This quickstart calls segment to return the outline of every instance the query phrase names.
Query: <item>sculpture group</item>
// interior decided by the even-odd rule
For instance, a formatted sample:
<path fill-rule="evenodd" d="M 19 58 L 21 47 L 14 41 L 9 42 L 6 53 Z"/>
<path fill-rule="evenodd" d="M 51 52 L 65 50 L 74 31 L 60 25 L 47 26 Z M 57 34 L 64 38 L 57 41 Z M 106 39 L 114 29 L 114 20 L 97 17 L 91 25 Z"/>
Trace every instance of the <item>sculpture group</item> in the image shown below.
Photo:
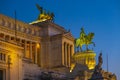
<path fill-rule="evenodd" d="M 84 28 L 81 28 L 80 37 L 76 39 L 75 40 L 75 46 L 77 47 L 77 51 L 81 50 L 79 51 L 82 52 L 83 52 L 82 47 L 84 44 L 86 47 L 87 52 L 89 50 L 88 45 L 93 44 L 95 47 L 95 43 L 93 41 L 92 43 L 93 36 L 94 38 L 94 33 L 91 32 L 87 34 L 85 33 Z"/>
<path fill-rule="evenodd" d="M 46 21 L 44 20 L 49 20 L 53 21 L 54 19 L 54 13 L 49 11 L 48 12 L 44 9 L 42 8 L 44 7 L 42 7 L 37 4 L 36 5 L 36 6 L 40 12 L 40 14 L 37 19 L 37 20 L 41 20 Z"/>

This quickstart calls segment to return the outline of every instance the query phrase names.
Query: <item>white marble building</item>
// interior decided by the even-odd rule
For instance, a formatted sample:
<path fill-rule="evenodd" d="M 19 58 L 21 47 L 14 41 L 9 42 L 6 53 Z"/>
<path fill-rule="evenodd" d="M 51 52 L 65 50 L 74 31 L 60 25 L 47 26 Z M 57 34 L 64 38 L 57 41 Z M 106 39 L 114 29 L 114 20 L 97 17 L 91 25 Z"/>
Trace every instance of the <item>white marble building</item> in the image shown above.
<path fill-rule="evenodd" d="M 71 34 L 71 33 L 67 31 L 62 27 L 50 21 L 41 22 L 33 24 L 32 25 L 16 20 L 4 15 L 0 14 L 0 80 L 37 80 L 38 76 L 39 76 L 41 71 L 45 71 L 45 70 L 49 71 L 49 70 L 61 72 L 67 69 L 62 69 L 67 67 L 68 71 L 71 66 L 71 56 L 73 55 L 74 51 L 74 38 Z"/>

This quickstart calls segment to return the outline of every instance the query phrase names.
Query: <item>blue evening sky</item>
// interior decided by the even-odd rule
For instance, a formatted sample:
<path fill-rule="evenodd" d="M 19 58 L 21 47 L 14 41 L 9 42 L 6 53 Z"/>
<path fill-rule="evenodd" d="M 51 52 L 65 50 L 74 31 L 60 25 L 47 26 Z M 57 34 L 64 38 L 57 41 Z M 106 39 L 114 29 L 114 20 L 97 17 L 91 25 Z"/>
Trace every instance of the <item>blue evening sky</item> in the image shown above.
<path fill-rule="evenodd" d="M 106 62 L 106 56 L 108 53 L 109 59 L 109 71 L 114 73 L 117 74 L 118 80 L 120 80 L 120 38 L 120 1 L 118 0 L 0 0 L 0 13 L 10 17 L 14 18 L 14 12 L 16 9 L 17 15 L 17 19 L 24 22 L 28 23 L 36 20 L 39 14 L 39 12 L 36 7 L 35 4 L 37 3 L 43 7 L 47 10 L 54 12 L 55 16 L 55 23 L 60 25 L 64 27 L 67 31 L 68 30 L 70 29 L 72 33 L 75 38 L 79 37 L 80 29 L 83 25 L 84 27 L 86 32 L 94 32 L 95 34 L 94 40 L 92 40 L 96 43 L 96 47 L 94 49 L 97 54 L 96 59 L 97 61 L 97 58 L 100 52 L 102 51 L 103 55 L 103 61 L 104 59 L 103 68 L 105 70 L 107 69 Z"/>

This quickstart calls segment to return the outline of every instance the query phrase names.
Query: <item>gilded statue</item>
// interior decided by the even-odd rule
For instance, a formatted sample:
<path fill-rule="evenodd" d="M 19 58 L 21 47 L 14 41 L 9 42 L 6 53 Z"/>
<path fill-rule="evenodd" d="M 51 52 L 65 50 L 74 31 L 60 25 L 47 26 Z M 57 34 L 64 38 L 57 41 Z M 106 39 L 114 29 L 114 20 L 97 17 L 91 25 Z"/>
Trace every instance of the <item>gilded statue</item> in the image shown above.
<path fill-rule="evenodd" d="M 83 51 L 82 48 L 82 47 L 85 43 L 85 33 L 83 28 L 81 28 L 80 37 L 75 40 L 75 45 L 77 48 L 78 49 L 80 48 L 81 53 Z M 78 51 L 80 50 L 76 50 Z"/>
<path fill-rule="evenodd" d="M 44 21 L 49 20 L 53 21 L 55 16 L 53 12 L 48 11 L 48 12 L 43 9 L 43 7 L 42 7 L 37 4 L 36 5 L 36 6 L 40 12 L 40 13 L 37 19 L 38 20 Z"/>
<path fill-rule="evenodd" d="M 91 32 L 87 35 L 85 35 L 85 41 L 86 49 L 89 50 L 88 47 L 88 45 L 93 44 L 95 47 L 95 43 L 93 41 L 92 43 L 93 36 L 94 38 L 94 33 Z"/>
<path fill-rule="evenodd" d="M 78 49 L 80 48 L 81 53 L 83 51 L 82 48 L 83 45 L 86 45 L 86 50 L 88 51 L 89 50 L 88 47 L 91 43 L 92 44 L 95 46 L 95 44 L 96 43 L 92 42 L 93 36 L 94 38 L 94 33 L 90 32 L 89 34 L 88 32 L 88 35 L 85 33 L 84 28 L 81 28 L 80 37 L 76 39 L 75 40 L 75 45 L 77 48 Z M 78 51 L 80 50 L 76 50 Z"/>

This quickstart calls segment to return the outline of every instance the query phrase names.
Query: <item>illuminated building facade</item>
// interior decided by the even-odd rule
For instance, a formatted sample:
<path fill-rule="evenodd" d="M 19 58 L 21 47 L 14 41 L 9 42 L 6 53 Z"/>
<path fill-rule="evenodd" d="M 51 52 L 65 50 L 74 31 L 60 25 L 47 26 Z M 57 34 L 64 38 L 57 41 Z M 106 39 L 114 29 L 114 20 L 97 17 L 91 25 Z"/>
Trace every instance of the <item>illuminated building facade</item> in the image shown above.
<path fill-rule="evenodd" d="M 79 52 L 74 54 L 74 38 L 70 32 L 71 31 L 67 31 L 62 27 L 56 24 L 49 20 L 48 20 L 41 22 L 40 20 L 36 21 L 35 21 L 30 24 L 25 23 L 0 14 L 0 80 L 40 80 L 39 77 L 42 72 L 55 72 L 55 76 L 61 77 L 65 77 L 65 75 L 67 79 L 63 79 L 65 80 L 69 79 L 70 80 L 80 80 L 78 79 L 84 80 L 88 80 L 91 76 L 93 72 L 89 71 L 94 68 L 96 64 L 95 58 L 96 54 L 93 51 L 81 53 Z M 104 70 L 104 75 L 106 75 L 105 72 Z M 117 79 L 113 79 L 111 80 L 115 80 Z M 72 63 L 75 62 L 76 64 Z"/>
<path fill-rule="evenodd" d="M 60 71 L 64 71 L 63 67 L 64 68 L 68 68 L 71 67 L 71 56 L 73 55 L 74 51 L 74 39 L 70 32 L 65 30 L 64 28 L 50 21 L 38 22 L 39 23 L 30 24 L 24 23 L 22 22 L 0 14 L 0 80 L 37 80 L 38 77 L 37 77 L 42 71 L 47 70 L 51 70 L 56 71 L 54 70 Z"/>

